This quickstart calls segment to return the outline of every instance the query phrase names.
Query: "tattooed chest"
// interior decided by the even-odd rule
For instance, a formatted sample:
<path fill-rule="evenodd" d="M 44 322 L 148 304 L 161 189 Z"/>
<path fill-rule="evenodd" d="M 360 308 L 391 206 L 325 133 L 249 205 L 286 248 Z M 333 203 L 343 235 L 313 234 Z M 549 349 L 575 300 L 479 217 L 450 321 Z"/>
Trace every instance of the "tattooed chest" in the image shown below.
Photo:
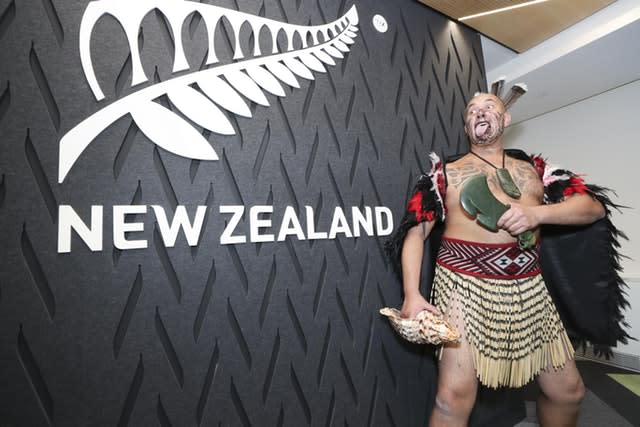
<path fill-rule="evenodd" d="M 447 167 L 447 181 L 449 186 L 459 192 L 466 182 L 471 178 L 480 174 L 487 176 L 487 183 L 494 195 L 503 191 L 497 177 L 496 170 L 488 165 L 465 164 L 455 167 Z M 541 181 L 535 171 L 526 164 L 522 165 L 517 164 L 506 166 L 513 179 L 523 196 L 537 200 L 542 200 L 543 188 Z"/>
<path fill-rule="evenodd" d="M 479 166 L 472 164 L 467 164 L 456 167 L 447 167 L 447 179 L 448 185 L 459 191 L 469 179 L 477 175 L 482 174 L 487 176 L 487 182 L 491 185 L 493 180 L 497 185 L 497 180 L 493 169 L 488 166 L 481 165 Z"/>

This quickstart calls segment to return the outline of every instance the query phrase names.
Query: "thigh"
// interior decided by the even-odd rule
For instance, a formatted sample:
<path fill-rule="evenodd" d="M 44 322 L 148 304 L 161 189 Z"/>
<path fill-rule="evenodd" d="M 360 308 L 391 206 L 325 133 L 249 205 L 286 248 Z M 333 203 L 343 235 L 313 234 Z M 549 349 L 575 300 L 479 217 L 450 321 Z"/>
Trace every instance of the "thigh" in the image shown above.
<path fill-rule="evenodd" d="M 475 399 L 478 383 L 477 377 L 468 343 L 463 337 L 459 343 L 453 344 L 449 344 L 442 348 L 439 363 L 439 374 L 438 387 L 439 391 L 447 390 L 459 396 L 466 395 Z"/>
<path fill-rule="evenodd" d="M 465 337 L 464 324 L 464 320 L 460 301 L 457 295 L 451 298 L 450 304 L 445 315 L 448 321 L 455 325 L 461 334 L 461 340 L 457 343 L 449 343 L 442 347 L 440 356 L 439 367 L 439 391 L 447 390 L 459 396 L 466 395 L 467 397 L 475 399 L 478 383 L 476 371 L 474 367 L 472 353 L 469 345 Z"/>

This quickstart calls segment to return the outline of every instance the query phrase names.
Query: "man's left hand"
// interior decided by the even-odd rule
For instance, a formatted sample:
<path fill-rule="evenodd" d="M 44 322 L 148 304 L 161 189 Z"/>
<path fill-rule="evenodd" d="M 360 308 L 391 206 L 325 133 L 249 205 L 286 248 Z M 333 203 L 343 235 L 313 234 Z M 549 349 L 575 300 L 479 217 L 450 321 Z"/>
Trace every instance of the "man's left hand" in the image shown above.
<path fill-rule="evenodd" d="M 526 231 L 536 228 L 539 224 L 539 221 L 535 213 L 535 207 L 514 203 L 512 203 L 510 208 L 500 217 L 497 223 L 498 227 L 505 230 L 514 236 L 520 235 Z"/>

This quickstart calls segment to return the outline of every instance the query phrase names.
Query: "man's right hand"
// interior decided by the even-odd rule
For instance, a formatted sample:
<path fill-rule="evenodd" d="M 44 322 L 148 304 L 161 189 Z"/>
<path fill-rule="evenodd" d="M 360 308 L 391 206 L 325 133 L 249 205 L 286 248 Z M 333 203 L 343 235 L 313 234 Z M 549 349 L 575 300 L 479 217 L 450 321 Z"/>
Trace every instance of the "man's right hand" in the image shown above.
<path fill-rule="evenodd" d="M 440 315 L 439 311 L 436 307 L 431 304 L 427 302 L 421 294 L 417 293 L 417 294 L 409 296 L 405 296 L 401 310 L 401 316 L 405 318 L 412 318 L 422 311 L 425 310 L 429 311 L 434 314 Z"/>

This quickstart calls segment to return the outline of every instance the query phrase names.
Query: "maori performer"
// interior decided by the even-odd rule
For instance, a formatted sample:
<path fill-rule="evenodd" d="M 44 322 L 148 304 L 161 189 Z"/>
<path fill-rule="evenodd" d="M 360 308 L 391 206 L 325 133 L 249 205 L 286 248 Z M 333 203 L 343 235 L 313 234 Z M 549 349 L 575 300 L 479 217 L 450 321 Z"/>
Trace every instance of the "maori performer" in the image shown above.
<path fill-rule="evenodd" d="M 590 343 L 597 353 L 609 354 L 611 345 L 628 340 L 621 311 L 627 305 L 619 272 L 618 238 L 625 238 L 610 222 L 611 209 L 619 207 L 608 198 L 606 189 L 585 183 L 581 177 L 569 171 L 552 167 L 540 156 L 531 157 L 519 150 L 504 149 L 503 132 L 512 119 L 506 109 L 527 89 L 516 84 L 504 100 L 500 98 L 502 83 L 493 85 L 492 93 L 478 93 L 469 102 L 464 113 L 465 131 L 471 144 L 469 152 L 443 162 L 433 153 L 431 173 L 420 177 L 409 200 L 404 218 L 386 248 L 402 278 L 404 299 L 400 313 L 403 318 L 413 318 L 424 310 L 441 316 L 461 333 L 460 341 L 446 343 L 440 348 L 438 388 L 429 426 L 466 426 L 475 401 L 479 383 L 489 387 L 520 387 L 535 379 L 542 390 L 537 405 L 538 421 L 544 426 L 570 426 L 576 424 L 579 403 L 586 391 L 574 361 L 574 347 Z M 437 253 L 429 303 L 420 292 L 420 277 L 426 239 L 432 235 L 435 227 L 444 227 Z"/>

